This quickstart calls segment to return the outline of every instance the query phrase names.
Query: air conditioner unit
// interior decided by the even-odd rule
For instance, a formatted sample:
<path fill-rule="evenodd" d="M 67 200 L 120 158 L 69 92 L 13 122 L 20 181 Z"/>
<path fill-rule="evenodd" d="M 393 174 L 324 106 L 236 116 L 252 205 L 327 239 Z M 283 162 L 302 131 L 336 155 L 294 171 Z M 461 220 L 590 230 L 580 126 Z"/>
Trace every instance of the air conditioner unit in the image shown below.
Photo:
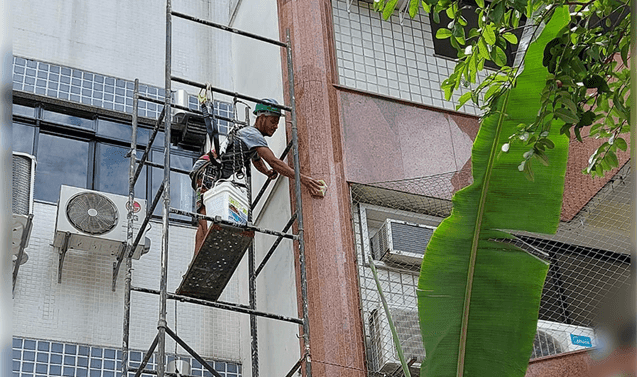
<path fill-rule="evenodd" d="M 28 256 L 24 251 L 28 244 L 32 227 L 34 186 L 36 165 L 36 160 L 34 156 L 25 153 L 13 152 L 12 159 L 12 215 L 13 219 L 12 230 L 12 252 L 14 265 L 18 263 L 18 258 L 20 258 L 20 264 L 24 264 L 28 260 Z"/>
<path fill-rule="evenodd" d="M 549 321 L 539 320 L 538 323 L 536 336 L 534 340 L 532 358 L 547 356 L 566 352 L 580 350 L 597 346 L 594 330 L 592 328 L 565 324 Z"/>
<path fill-rule="evenodd" d="M 536 335 L 534 341 L 531 359 L 539 357 L 546 356 L 593 347 L 597 345 L 594 332 L 592 328 L 539 320 Z M 373 372 L 384 373 L 392 373 L 401 367 L 400 362 L 384 308 L 380 306 L 371 312 L 370 320 L 371 350 L 371 368 Z M 416 308 L 399 307 L 389 306 L 389 311 L 393 321 L 406 361 L 415 359 L 415 363 L 411 364 L 410 371 L 413 376 L 419 376 L 420 363 L 424 360 L 426 353 L 424 348 L 420 331 L 418 312 Z"/>
<path fill-rule="evenodd" d="M 373 259 L 402 264 L 421 264 L 428 243 L 436 227 L 417 224 L 391 219 L 387 219 L 375 235 L 370 239 Z"/>
<path fill-rule="evenodd" d="M 384 308 L 381 306 L 371 312 L 370 323 L 370 330 L 372 345 L 371 349 L 372 361 L 371 366 L 374 372 L 385 373 L 392 373 L 401 367 L 400 362 Z M 414 358 L 415 362 L 411 365 L 410 370 L 413 376 L 419 375 L 420 363 L 425 359 L 425 351 L 420 331 L 419 320 L 417 309 L 413 308 L 389 306 L 389 310 L 407 363 Z"/>
<path fill-rule="evenodd" d="M 104 255 L 118 255 L 123 248 L 127 238 L 127 228 L 128 200 L 127 196 L 118 195 L 62 185 L 58 205 L 55 236 L 53 246 L 59 248 L 64 248 L 67 233 L 69 237 L 67 249 L 81 250 Z M 146 201 L 137 199 L 134 203 L 133 226 L 133 239 L 135 239 L 146 212 Z M 134 253 L 133 258 L 138 259 L 150 250 L 150 240 L 144 236 Z M 147 229 L 143 229 L 144 235 Z"/>

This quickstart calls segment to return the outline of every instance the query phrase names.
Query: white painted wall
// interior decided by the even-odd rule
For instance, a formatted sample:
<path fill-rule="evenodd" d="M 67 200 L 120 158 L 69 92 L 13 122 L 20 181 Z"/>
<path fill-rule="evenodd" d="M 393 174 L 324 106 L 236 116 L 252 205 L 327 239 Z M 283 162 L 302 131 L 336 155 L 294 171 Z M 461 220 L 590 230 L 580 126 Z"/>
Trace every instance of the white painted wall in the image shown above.
<path fill-rule="evenodd" d="M 234 90 L 260 98 L 273 98 L 283 104 L 283 89 L 281 56 L 282 48 L 236 35 L 232 39 L 233 50 Z M 296 283 L 295 279 L 293 249 L 291 241 L 283 241 L 257 280 L 257 309 L 297 317 Z M 297 325 L 265 319 L 258 319 L 260 375 L 274 376 L 285 375 L 300 357 L 298 336 L 299 330 Z M 277 5 L 276 0 L 242 0 L 236 13 L 232 27 L 279 40 Z M 258 226 L 271 229 L 281 230 L 290 217 L 289 179 L 280 176 L 279 181 L 268 193 L 266 209 L 261 212 L 261 206 L 255 212 L 255 219 Z M 251 376 L 250 339 L 249 319 L 246 315 L 242 320 L 243 368 L 243 376 Z M 268 144 L 277 156 L 281 154 L 287 144 L 284 119 L 282 118 L 279 129 L 272 138 L 268 139 Z M 258 265 L 274 240 L 271 236 L 257 235 L 255 242 Z M 240 279 L 242 301 L 248 302 L 246 276 L 247 266 L 245 260 L 241 270 L 244 275 Z M 253 182 L 256 192 L 265 181 L 265 177 L 255 171 Z"/>
<path fill-rule="evenodd" d="M 14 3 L 14 28 L 13 53 L 18 56 L 54 63 L 130 80 L 139 78 L 142 83 L 163 87 L 165 63 L 166 8 L 164 1 L 142 0 L 131 1 L 123 0 L 104 1 L 94 0 L 22 0 Z M 180 19 L 173 19 L 173 75 L 201 82 L 210 82 L 216 85 L 230 86 L 232 82 L 231 64 L 224 64 L 231 60 L 230 37 L 225 33 Z M 229 0 L 175 0 L 173 10 L 221 23 L 228 23 Z M 188 88 L 189 93 L 195 93 L 196 89 Z M 174 90 L 181 87 L 174 84 Z"/>
<path fill-rule="evenodd" d="M 64 264 L 61 284 L 57 284 L 58 252 L 51 245 L 53 240 L 57 206 L 52 204 L 36 203 L 34 211 L 34 224 L 27 252 L 30 260 L 20 268 L 13 303 L 13 335 L 30 338 L 47 339 L 117 348 L 121 347 L 123 323 L 124 266 L 120 271 L 115 292 L 111 290 L 113 257 L 72 250 L 67 253 Z M 168 324 L 192 347 L 204 357 L 220 360 L 240 361 L 239 320 L 236 314 L 202 306 L 183 303 L 178 304 L 178 321 L 175 327 L 174 301 L 168 301 Z M 157 331 L 159 296 L 133 292 L 131 302 L 130 349 L 144 350 L 149 347 Z M 173 225 L 170 232 L 168 290 L 174 293 L 192 257 L 195 228 L 188 226 Z M 159 289 L 160 267 L 161 222 L 151 221 L 152 229 L 146 234 L 152 241 L 151 251 L 139 260 L 133 260 L 133 286 Z M 234 302 L 238 300 L 238 284 L 235 278 L 229 284 L 219 300 Z M 174 342 L 168 341 L 167 352 L 174 353 Z M 185 354 L 180 347 L 178 353 Z"/>

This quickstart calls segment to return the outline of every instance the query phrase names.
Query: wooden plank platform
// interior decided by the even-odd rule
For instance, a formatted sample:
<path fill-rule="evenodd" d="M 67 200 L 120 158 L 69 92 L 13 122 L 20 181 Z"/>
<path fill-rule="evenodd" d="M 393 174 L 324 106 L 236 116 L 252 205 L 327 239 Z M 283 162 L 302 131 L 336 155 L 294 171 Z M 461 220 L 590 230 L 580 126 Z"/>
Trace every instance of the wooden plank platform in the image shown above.
<path fill-rule="evenodd" d="M 176 293 L 177 294 L 210 301 L 214 301 L 218 299 L 254 238 L 254 231 L 246 231 L 244 228 L 215 224 L 210 227 L 203 243 L 191 262 Z"/>

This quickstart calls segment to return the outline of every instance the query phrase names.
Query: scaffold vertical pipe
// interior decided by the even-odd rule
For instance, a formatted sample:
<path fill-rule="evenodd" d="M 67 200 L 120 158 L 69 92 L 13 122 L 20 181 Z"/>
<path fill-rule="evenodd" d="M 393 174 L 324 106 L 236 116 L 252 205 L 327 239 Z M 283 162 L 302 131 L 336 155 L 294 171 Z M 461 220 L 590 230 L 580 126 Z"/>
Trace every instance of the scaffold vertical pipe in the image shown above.
<path fill-rule="evenodd" d="M 251 363 L 252 377 L 259 377 L 259 357 L 258 348 L 257 317 L 251 313 L 250 318 L 251 350 Z M 256 310 L 256 288 L 255 259 L 254 240 L 250 245 L 248 251 L 248 267 L 249 289 L 249 305 L 251 309 Z M 246 178 L 247 196 L 251 203 L 252 197 L 251 172 L 251 167 L 249 162 L 247 162 L 246 169 Z M 248 221 L 252 223 L 252 211 L 251 206 L 248 206 Z"/>
<path fill-rule="evenodd" d="M 164 122 L 165 126 L 164 133 L 165 138 L 164 153 L 164 175 L 163 179 L 164 189 L 163 196 L 162 231 L 161 267 L 160 290 L 160 310 L 158 322 L 158 354 L 157 369 L 158 377 L 164 377 L 165 371 L 166 353 L 167 283 L 168 261 L 169 233 L 170 197 L 170 153 L 171 131 L 172 114 L 171 109 L 171 95 L 172 29 L 171 0 L 166 0 L 166 35 L 165 68 L 165 118 Z"/>
<path fill-rule="evenodd" d="M 122 377 L 127 376 L 130 328 L 130 312 L 132 269 L 132 264 L 131 249 L 133 245 L 133 226 L 134 194 L 135 180 L 137 147 L 136 143 L 137 138 L 139 91 L 139 80 L 135 79 L 134 85 L 133 100 L 131 140 L 129 170 L 129 182 L 127 222 L 127 246 L 122 257 L 126 258 L 126 268 L 124 292 L 124 312 L 123 331 L 122 354 Z"/>
<path fill-rule="evenodd" d="M 303 319 L 303 338 L 305 357 L 305 365 L 306 377 L 312 377 L 311 359 L 309 335 L 310 331 L 309 324 L 309 314 L 307 294 L 307 281 L 305 251 L 302 204 L 301 189 L 298 137 L 294 85 L 294 73 L 292 59 L 292 48 L 289 29 L 286 29 L 287 57 L 288 79 L 291 111 L 292 117 L 291 121 L 292 131 L 293 153 L 293 160 L 295 175 L 295 197 L 297 216 L 298 230 L 300 279 L 301 291 L 301 303 Z"/>

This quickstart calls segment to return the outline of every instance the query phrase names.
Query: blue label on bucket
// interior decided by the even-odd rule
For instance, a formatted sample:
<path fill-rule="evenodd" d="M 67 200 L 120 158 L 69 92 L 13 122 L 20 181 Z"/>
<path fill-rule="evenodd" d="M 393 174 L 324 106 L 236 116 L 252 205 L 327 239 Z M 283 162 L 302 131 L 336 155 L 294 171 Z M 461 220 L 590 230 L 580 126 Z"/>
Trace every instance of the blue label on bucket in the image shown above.
<path fill-rule="evenodd" d="M 577 346 L 588 347 L 592 347 L 592 341 L 590 337 L 586 336 L 582 336 L 578 335 L 570 334 L 572 344 Z"/>

